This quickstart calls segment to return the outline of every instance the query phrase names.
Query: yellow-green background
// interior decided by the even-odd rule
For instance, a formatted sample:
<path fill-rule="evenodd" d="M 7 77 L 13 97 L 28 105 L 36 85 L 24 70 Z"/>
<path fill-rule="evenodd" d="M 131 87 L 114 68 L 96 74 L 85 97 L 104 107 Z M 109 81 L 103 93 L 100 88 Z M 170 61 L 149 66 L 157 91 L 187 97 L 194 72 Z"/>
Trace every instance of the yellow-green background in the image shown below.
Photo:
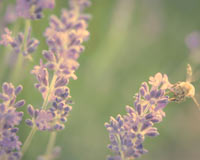
<path fill-rule="evenodd" d="M 109 120 L 109 116 L 115 116 L 118 114 L 125 114 L 125 106 L 133 104 L 133 96 L 138 90 L 142 81 L 147 81 L 149 76 L 153 75 L 158 72 L 166 73 L 172 83 L 183 80 L 185 80 L 185 71 L 187 63 L 190 63 L 197 73 L 200 69 L 199 65 L 191 60 L 189 51 L 184 42 L 185 37 L 191 32 L 196 30 L 200 30 L 200 0 L 92 0 L 92 6 L 86 11 L 93 16 L 89 24 L 89 30 L 91 34 L 89 41 L 85 43 L 86 49 L 79 59 L 80 67 L 77 71 L 78 80 L 70 82 L 71 93 L 74 104 L 64 131 L 58 133 L 56 144 L 62 146 L 62 152 L 59 160 L 104 160 L 110 152 L 107 148 L 107 144 L 109 143 L 108 134 L 103 124 Z M 165 110 L 167 115 L 163 122 L 157 125 L 160 135 L 155 138 L 146 138 L 144 146 L 150 152 L 140 158 L 142 160 L 200 160 L 200 113 L 195 106 L 191 99 L 185 102 L 180 104 L 169 104 Z M 33 56 L 34 62 L 28 62 L 19 73 L 18 80 L 9 79 L 15 67 L 11 68 L 6 66 L 4 47 L 0 47 L 1 63 L 5 66 L 0 68 L 1 82 L 6 81 L 21 83 L 25 88 L 19 98 L 24 98 L 28 104 L 32 104 L 36 107 L 40 107 L 42 103 L 42 99 L 40 93 L 34 88 L 35 78 L 30 72 L 34 65 L 38 64 L 41 57 L 41 51 L 47 47 L 43 33 L 48 24 L 48 19 L 51 14 L 55 14 L 59 16 L 62 8 L 67 8 L 68 0 L 56 0 L 56 8 L 52 11 L 45 11 L 45 18 L 41 20 L 32 22 L 33 31 L 32 35 L 40 40 L 39 48 Z M 44 153 L 49 136 L 49 132 L 37 132 L 28 151 L 22 160 L 35 160 L 38 155 Z M 20 138 L 23 142 L 31 129 L 25 125 L 23 120 L 19 133 Z M 200 75 L 197 74 L 195 85 L 198 100 L 200 101 Z M 24 23 L 22 19 L 18 21 L 19 28 L 23 31 Z M 17 24 L 7 26 L 11 29 L 16 28 Z M 24 106 L 25 115 L 24 119 L 28 117 L 26 110 L 26 106 Z M 4 0 L 4 7 L 9 2 Z M 1 17 L 3 15 L 1 7 Z"/>

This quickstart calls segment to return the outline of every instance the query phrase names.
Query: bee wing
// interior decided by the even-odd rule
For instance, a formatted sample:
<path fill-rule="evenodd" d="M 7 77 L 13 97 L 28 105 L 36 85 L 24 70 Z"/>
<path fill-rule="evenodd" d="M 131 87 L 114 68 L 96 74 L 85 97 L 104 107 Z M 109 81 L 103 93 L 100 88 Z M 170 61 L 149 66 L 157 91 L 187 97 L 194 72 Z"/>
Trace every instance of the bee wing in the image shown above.
<path fill-rule="evenodd" d="M 190 64 L 188 64 L 187 67 L 187 72 L 186 81 L 188 82 L 192 82 L 193 80 L 192 72 L 192 68 Z"/>

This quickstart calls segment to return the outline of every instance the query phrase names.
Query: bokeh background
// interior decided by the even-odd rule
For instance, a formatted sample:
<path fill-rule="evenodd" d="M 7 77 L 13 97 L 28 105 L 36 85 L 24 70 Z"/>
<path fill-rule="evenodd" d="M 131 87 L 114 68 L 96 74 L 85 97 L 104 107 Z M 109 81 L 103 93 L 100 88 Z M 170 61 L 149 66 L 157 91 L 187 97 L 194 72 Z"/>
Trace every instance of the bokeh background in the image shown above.
<path fill-rule="evenodd" d="M 133 96 L 138 90 L 142 82 L 148 80 L 149 76 L 153 75 L 158 72 L 166 73 L 172 83 L 185 80 L 187 63 L 191 64 L 194 70 L 194 75 L 197 99 L 200 103 L 200 52 L 194 53 L 186 46 L 185 41 L 186 36 L 192 32 L 200 30 L 200 0 L 92 0 L 92 6 L 86 11 L 92 15 L 92 19 L 89 25 L 89 30 L 91 34 L 89 41 L 85 43 L 86 49 L 79 59 L 80 67 L 77 72 L 78 80 L 70 82 L 71 93 L 73 102 L 73 109 L 70 115 L 64 131 L 58 133 L 56 145 L 62 146 L 61 160 L 103 160 L 111 152 L 106 148 L 109 141 L 108 134 L 104 126 L 105 121 L 109 121 L 109 117 L 119 114 L 125 114 L 125 105 L 133 105 Z M 189 99 L 183 103 L 179 104 L 172 103 L 168 105 L 165 110 L 167 115 L 163 122 L 157 125 L 160 135 L 155 138 L 147 138 L 144 145 L 150 152 L 139 159 L 144 160 L 200 160 L 200 113 L 192 101 Z M 34 61 L 26 63 L 23 68 L 13 80 L 12 77 L 14 65 L 10 58 L 15 59 L 17 58 L 7 49 L 0 47 L 0 79 L 1 83 L 8 81 L 18 84 L 23 84 L 24 89 L 20 97 L 25 99 L 28 104 L 32 104 L 37 107 L 41 107 L 42 99 L 40 94 L 34 87 L 35 80 L 34 76 L 30 74 L 30 70 L 37 64 L 42 56 L 41 51 L 47 47 L 43 33 L 48 24 L 49 16 L 52 14 L 60 15 L 62 8 L 68 7 L 68 0 L 57 0 L 55 9 L 51 11 L 45 11 L 45 18 L 32 22 L 33 31 L 32 35 L 40 40 L 39 48 L 33 56 Z M 44 153 L 49 136 L 49 132 L 38 132 L 34 138 L 30 148 L 22 160 L 34 160 L 39 155 Z M 4 25 L 4 15 L 7 5 L 15 1 L 9 1 L 3 0 L 0 7 L 1 23 L 1 32 Z M 15 32 L 19 31 L 23 31 L 24 25 L 23 19 L 19 19 L 16 23 L 6 25 Z M 24 141 L 30 130 L 23 121 L 19 134 L 21 140 Z M 25 114 L 24 118 L 28 117 L 26 111 L 26 107 L 24 107 Z"/>

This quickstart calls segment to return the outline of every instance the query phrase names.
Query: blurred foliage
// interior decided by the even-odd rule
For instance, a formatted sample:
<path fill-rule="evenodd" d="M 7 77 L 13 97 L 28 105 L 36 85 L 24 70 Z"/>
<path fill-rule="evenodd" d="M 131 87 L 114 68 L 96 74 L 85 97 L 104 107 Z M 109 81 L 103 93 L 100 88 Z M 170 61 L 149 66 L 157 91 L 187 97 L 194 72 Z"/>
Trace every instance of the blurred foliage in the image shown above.
<path fill-rule="evenodd" d="M 118 114 L 125 114 L 125 104 L 133 105 L 133 96 L 138 90 L 142 81 L 147 81 L 149 76 L 153 75 L 158 72 L 166 73 L 172 83 L 185 80 L 187 62 L 190 63 L 196 72 L 200 69 L 200 65 L 192 62 L 189 57 L 189 51 L 184 42 L 185 36 L 195 30 L 200 30 L 200 23 L 199 19 L 200 11 L 200 0 L 134 0 L 92 0 L 92 6 L 86 11 L 92 15 L 92 19 L 89 25 L 89 29 L 91 36 L 89 40 L 86 44 L 86 49 L 79 59 L 80 67 L 77 72 L 78 80 L 70 82 L 71 95 L 74 102 L 72 111 L 64 131 L 58 134 L 56 145 L 60 145 L 62 149 L 60 160 L 100 160 L 105 159 L 110 152 L 106 147 L 109 142 L 108 134 L 103 124 L 109 120 L 109 116 L 115 116 Z M 200 146 L 200 128 L 198 121 L 200 121 L 200 114 L 191 99 L 181 104 L 169 104 L 165 110 L 167 115 L 163 122 L 157 126 L 161 135 L 153 139 L 147 137 L 145 146 L 150 152 L 142 157 L 141 160 L 167 160 L 171 159 L 192 160 L 199 160 L 200 154 L 199 150 Z M 19 75 L 22 78 L 15 82 L 23 84 L 24 90 L 20 96 L 24 98 L 29 103 L 37 107 L 41 107 L 42 99 L 40 94 L 34 87 L 35 79 L 29 72 L 39 61 L 42 56 L 41 51 L 47 47 L 43 33 L 48 25 L 49 16 L 52 14 L 60 15 L 62 8 L 66 8 L 68 3 L 67 0 L 57 0 L 56 7 L 53 11 L 45 11 L 45 19 L 32 22 L 33 30 L 33 36 L 40 40 L 39 50 L 33 55 L 34 61 L 26 63 Z M 49 133 L 43 132 L 38 132 L 34 138 L 29 150 L 22 160 L 32 160 L 44 152 L 48 139 Z M 2 57 L 1 60 L 1 82 L 6 81 L 15 81 L 9 78 L 12 73 L 13 67 L 6 67 L 8 60 L 8 56 L 3 47 L 0 47 Z M 23 122 L 20 128 L 20 138 L 23 142 L 30 130 Z M 18 20 L 17 23 L 8 26 L 10 29 L 23 31 L 24 24 L 23 20 Z M 200 101 L 200 74 L 195 82 L 197 99 Z M 0 12 L 3 18 L 4 6 Z M 6 7 L 8 1 L 3 1 Z M 26 106 L 23 110 L 26 112 Z"/>

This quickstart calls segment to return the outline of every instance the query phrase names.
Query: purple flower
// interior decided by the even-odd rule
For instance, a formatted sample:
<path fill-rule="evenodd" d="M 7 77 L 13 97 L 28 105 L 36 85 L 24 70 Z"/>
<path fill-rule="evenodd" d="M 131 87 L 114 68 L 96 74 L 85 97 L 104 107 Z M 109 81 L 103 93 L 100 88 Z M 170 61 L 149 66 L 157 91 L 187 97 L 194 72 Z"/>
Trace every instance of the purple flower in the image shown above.
<path fill-rule="evenodd" d="M 190 34 L 186 36 L 185 41 L 186 44 L 188 48 L 192 51 L 199 50 L 200 46 L 200 33 L 198 32 L 194 32 L 190 33 Z"/>
<path fill-rule="evenodd" d="M 16 132 L 11 129 L 10 129 L 3 131 L 1 134 L 2 137 L 0 141 L 0 146 L 5 150 L 8 152 L 11 152 L 16 149 L 18 152 L 20 149 L 21 143 L 18 139 L 18 136 L 16 136 Z"/>
<path fill-rule="evenodd" d="M 45 110 L 41 110 L 37 113 L 39 114 L 35 117 L 35 124 L 36 124 L 38 129 L 41 130 L 50 130 L 52 128 L 51 123 L 53 120 L 53 115 L 52 113 Z"/>
<path fill-rule="evenodd" d="M 22 119 L 23 113 L 24 112 L 18 112 L 16 109 L 24 105 L 25 101 L 24 100 L 20 100 L 16 102 L 16 97 L 20 92 L 22 90 L 22 86 L 21 85 L 16 88 L 10 83 L 4 83 L 2 86 L 2 93 L 0 93 L 0 98 L 2 101 L 2 103 L 0 103 L 0 149 L 0 159 L 7 157 L 7 159 L 19 160 L 21 156 L 20 150 L 21 142 L 20 142 L 16 133 L 18 130 L 15 126 L 19 125 Z"/>
<path fill-rule="evenodd" d="M 4 29 L 5 34 L 2 34 L 1 39 L 3 40 L 0 40 L 0 44 L 3 45 L 7 46 L 7 45 L 15 43 L 14 42 L 14 38 L 12 36 L 12 32 L 7 28 Z"/>
<path fill-rule="evenodd" d="M 15 108 L 11 108 L 9 109 L 5 109 L 3 113 L 2 111 L 0 114 L 0 118 L 1 124 L 2 125 L 4 129 L 9 128 L 11 128 L 15 126 L 15 125 L 19 125 L 22 119 L 23 113 L 24 112 L 16 112 L 16 109 Z"/>
<path fill-rule="evenodd" d="M 44 9 L 44 8 L 53 9 L 55 6 L 55 0 L 39 0 L 37 3 L 38 6 Z"/>
<path fill-rule="evenodd" d="M 46 95 L 47 97 L 49 86 L 49 74 L 47 69 L 44 65 L 41 59 L 40 62 L 40 66 L 35 66 L 33 70 L 30 72 L 35 75 L 39 83 L 35 84 L 35 87 L 39 89 L 39 90 L 42 94 L 42 95 L 45 100 Z"/>
<path fill-rule="evenodd" d="M 72 9 L 68 11 L 64 9 L 62 12 L 61 19 L 59 19 L 55 16 L 51 16 L 50 23 L 50 27 L 46 28 L 45 35 L 47 39 L 47 44 L 49 45 L 49 49 L 48 51 L 44 51 L 43 54 L 47 62 L 45 65 L 49 70 L 53 70 L 57 77 L 54 89 L 54 93 L 56 91 L 58 87 L 62 87 L 68 84 L 70 78 L 77 79 L 76 75 L 75 74 L 76 69 L 79 67 L 79 62 L 78 64 L 77 60 L 79 57 L 81 52 L 83 52 L 84 48 L 81 44 L 88 39 L 89 33 L 87 30 L 87 21 L 81 18 L 82 13 L 81 10 L 79 15 L 76 11 Z M 54 98 L 49 98 L 52 99 Z"/>
<path fill-rule="evenodd" d="M 49 46 L 50 50 L 44 52 L 44 55 L 48 62 L 46 65 L 51 69 L 55 71 L 58 76 L 64 76 L 64 77 L 76 79 L 76 77 L 74 73 L 75 71 L 79 66 L 77 60 L 79 57 L 81 52 L 83 52 L 84 48 L 82 45 L 83 42 L 88 39 L 89 33 L 87 30 L 87 22 L 81 19 L 80 20 L 80 16 L 77 17 L 76 12 L 75 13 L 73 9 L 69 11 L 63 10 L 62 14 L 61 19 L 56 18 L 58 17 L 53 16 L 51 17 L 50 22 L 50 27 L 46 29 L 45 35 L 47 38 L 47 42 Z M 48 58 L 51 57 L 51 59 Z"/>
<path fill-rule="evenodd" d="M 28 56 L 27 55 L 32 53 L 36 50 L 38 45 L 39 45 L 39 41 L 37 39 L 33 38 L 31 38 L 30 33 L 31 35 L 31 31 L 30 29 L 29 34 L 27 38 L 27 43 L 25 47 L 22 45 L 24 45 L 23 43 L 24 39 L 24 35 L 23 33 L 19 33 L 16 38 L 12 37 L 12 32 L 7 28 L 4 29 L 5 33 L 1 35 L 2 40 L 0 40 L 0 45 L 8 46 L 9 45 L 13 48 L 14 52 L 18 54 L 19 53 L 21 52 L 22 48 L 23 47 L 27 49 L 25 51 L 24 49 L 22 53 L 24 56 Z"/>
<path fill-rule="evenodd" d="M 47 8 L 51 9 L 54 8 L 55 4 L 55 0 L 17 0 L 16 9 L 18 16 L 21 17 L 28 19 L 38 19 L 42 18 L 42 13 L 43 9 Z"/>
<path fill-rule="evenodd" d="M 26 120 L 26 123 L 30 126 L 36 125 L 37 129 L 42 131 L 46 130 L 50 131 L 55 130 L 61 130 L 64 128 L 64 124 L 67 120 L 67 117 L 69 113 L 71 110 L 71 106 L 66 105 L 62 102 L 61 102 L 57 104 L 53 104 L 55 105 L 49 109 L 45 110 L 44 109 L 38 110 L 39 109 L 30 108 L 30 105 L 28 109 L 30 115 L 32 115 L 32 119 L 30 119 Z M 62 103 L 64 104 L 61 104 Z"/>
<path fill-rule="evenodd" d="M 60 96 L 57 97 L 51 108 L 44 110 L 45 109 L 37 110 L 39 109 L 34 109 L 33 106 L 29 105 L 28 108 L 28 112 L 32 119 L 30 119 L 26 120 L 26 123 L 30 126 L 32 127 L 34 124 L 37 128 L 37 129 L 42 131 L 46 130 L 50 131 L 55 130 L 60 130 L 64 129 L 64 124 L 67 120 L 68 115 L 72 108 L 67 104 L 66 103 L 66 97 L 64 97 L 60 95 Z"/>
<path fill-rule="evenodd" d="M 36 126 L 40 130 L 60 130 L 64 128 L 64 124 L 67 120 L 68 115 L 72 108 L 68 102 L 71 97 L 69 88 L 67 86 L 69 82 L 70 78 L 77 79 L 75 72 L 79 66 L 78 59 L 80 55 L 84 49 L 82 43 L 87 40 L 89 36 L 89 32 L 87 30 L 87 19 L 83 12 L 83 6 L 87 7 L 88 1 L 76 1 L 71 0 L 71 6 L 70 10 L 63 10 L 60 20 L 57 16 L 51 16 L 50 21 L 50 26 L 46 30 L 44 34 L 47 40 L 47 43 L 49 47 L 49 50 L 43 51 L 43 55 L 47 62 L 43 64 L 41 60 L 39 66 L 35 66 L 31 73 L 35 75 L 38 82 L 35 86 L 41 93 L 43 97 L 44 103 L 40 110 L 35 109 L 31 106 L 28 107 L 28 111 L 32 119 L 29 119 L 26 121 L 29 126 Z M 53 75 L 51 79 L 49 75 Z M 51 70 L 53 73 L 49 73 Z"/>
<path fill-rule="evenodd" d="M 171 85 L 168 80 L 167 75 L 162 75 L 161 73 L 157 73 L 154 77 L 150 77 L 149 84 L 151 85 L 151 89 L 145 81 L 142 85 L 139 91 L 136 95 L 134 104 L 135 108 L 128 106 L 126 108 L 127 114 L 123 116 L 119 115 L 115 118 L 111 117 L 109 123 L 104 123 L 109 133 L 110 141 L 110 145 L 107 147 L 112 150 L 116 155 L 108 157 L 109 160 L 115 160 L 134 159 L 139 157 L 143 154 L 147 152 L 147 150 L 143 148 L 143 143 L 146 136 L 153 137 L 159 135 L 157 128 L 153 127 L 154 123 L 161 122 L 163 117 L 165 114 L 163 110 L 168 103 L 168 96 L 165 95 L 165 92 Z"/>
<path fill-rule="evenodd" d="M 90 6 L 91 4 L 92 3 L 88 0 L 70 0 L 70 4 L 71 8 L 75 9 L 78 8 L 81 10 L 85 9 L 85 8 Z"/>

